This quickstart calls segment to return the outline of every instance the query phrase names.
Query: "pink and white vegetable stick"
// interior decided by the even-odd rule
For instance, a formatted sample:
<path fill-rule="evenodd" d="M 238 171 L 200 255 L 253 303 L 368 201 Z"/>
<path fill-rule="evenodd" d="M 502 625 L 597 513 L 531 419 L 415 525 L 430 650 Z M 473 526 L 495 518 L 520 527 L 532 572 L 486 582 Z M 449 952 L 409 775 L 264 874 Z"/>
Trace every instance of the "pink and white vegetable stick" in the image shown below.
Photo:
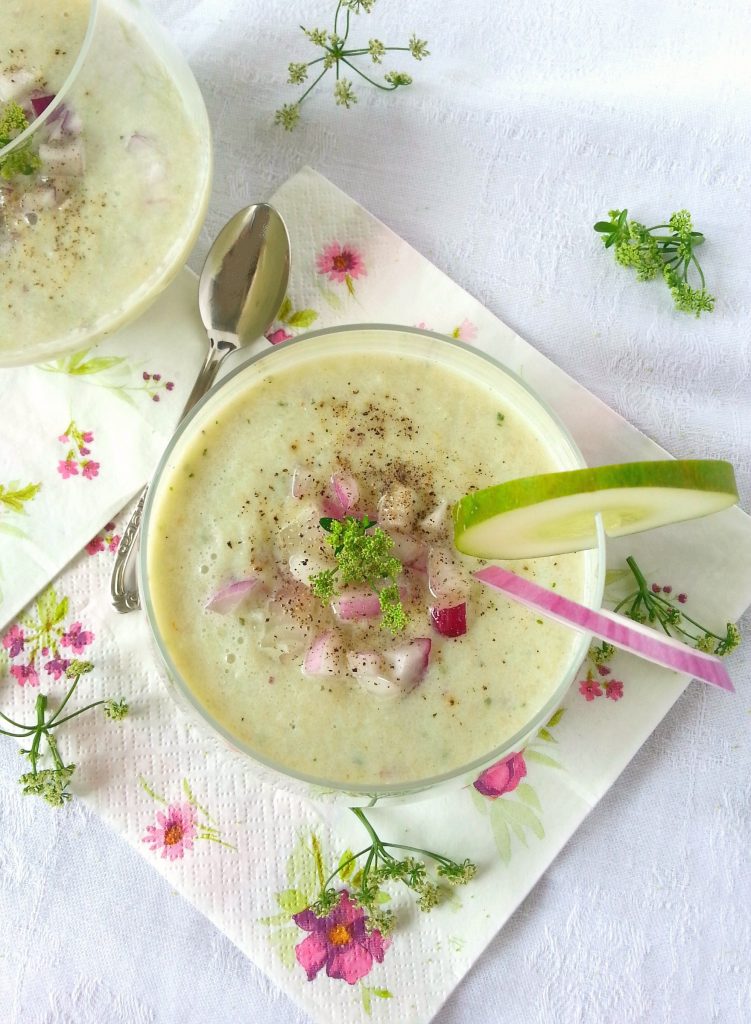
<path fill-rule="evenodd" d="M 483 583 L 556 620 L 597 637 L 651 662 L 690 676 L 733 693 L 734 687 L 722 661 L 717 657 L 693 648 L 623 616 L 605 610 L 595 611 L 498 566 L 490 566 L 474 573 L 475 577 Z"/>

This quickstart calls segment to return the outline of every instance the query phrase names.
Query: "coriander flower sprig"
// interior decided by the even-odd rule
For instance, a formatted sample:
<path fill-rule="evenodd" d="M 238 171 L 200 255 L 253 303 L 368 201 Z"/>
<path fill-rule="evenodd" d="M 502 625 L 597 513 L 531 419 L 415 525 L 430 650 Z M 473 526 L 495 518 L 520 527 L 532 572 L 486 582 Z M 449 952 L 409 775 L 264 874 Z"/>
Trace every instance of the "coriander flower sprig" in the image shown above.
<path fill-rule="evenodd" d="M 375 81 L 351 60 L 368 56 L 374 65 L 380 65 L 386 52 L 409 52 L 414 59 L 419 61 L 428 56 L 427 42 L 412 35 L 407 46 L 387 46 L 377 38 L 370 39 L 367 47 L 346 48 L 351 26 L 351 15 L 363 11 L 369 15 L 376 0 L 339 0 L 335 10 L 333 31 L 301 28 L 308 40 L 323 51 L 322 55 L 308 62 L 291 62 L 288 67 L 288 84 L 301 85 L 307 81 L 310 69 L 321 65 L 320 72 L 295 103 L 283 105 L 275 114 L 275 123 L 291 131 L 299 121 L 301 104 L 330 69 L 335 68 L 334 98 L 337 104 L 348 109 L 358 101 L 351 80 L 345 76 L 347 68 L 375 87 L 384 91 L 393 91 L 412 82 L 410 75 L 397 71 L 386 72 L 382 81 Z"/>
<path fill-rule="evenodd" d="M 319 896 L 310 909 L 319 917 L 326 917 L 339 902 L 341 893 L 329 884 L 338 876 L 344 880 L 352 876 L 353 889 L 349 893 L 353 902 L 367 911 L 365 926 L 368 933 L 377 930 L 385 936 L 394 929 L 395 921 L 393 912 L 382 907 L 383 902 L 388 898 L 383 888 L 385 882 L 400 881 L 416 895 L 416 903 L 420 910 L 428 912 L 440 903 L 442 893 L 438 883 L 443 880 L 453 886 L 466 884 L 476 875 L 476 865 L 467 859 L 460 863 L 435 852 L 395 843 L 383 842 L 361 808 L 349 808 L 369 833 L 371 841 L 370 845 L 342 860 L 335 871 L 323 882 Z M 435 878 L 431 876 L 423 857 L 435 864 Z M 365 865 L 353 875 L 353 866 L 365 856 Z M 402 851 L 410 855 L 405 857 L 394 857 L 391 850 Z M 419 860 L 411 854 L 421 855 Z"/>
<path fill-rule="evenodd" d="M 637 622 L 653 624 L 658 623 L 667 635 L 675 635 L 684 642 L 692 644 L 696 649 L 722 657 L 730 653 L 738 647 L 741 637 L 737 626 L 733 623 L 727 623 L 724 635 L 718 635 L 687 615 L 683 609 L 677 607 L 667 595 L 673 592 L 671 587 L 648 583 L 633 557 L 629 556 L 626 560 L 637 584 L 637 589 L 626 597 L 615 607 L 614 612 L 622 611 L 625 615 Z M 677 599 L 682 606 L 687 600 L 686 594 L 678 594 Z M 613 653 L 609 645 L 602 645 L 608 648 L 603 660 Z"/>
<path fill-rule="evenodd" d="M 105 715 L 112 720 L 119 720 L 125 717 L 129 710 L 126 701 L 99 700 L 61 717 L 62 713 L 76 689 L 81 676 L 91 671 L 93 667 L 91 663 L 73 660 L 66 670 L 66 677 L 72 682 L 58 709 L 47 718 L 48 695 L 39 693 L 35 702 L 36 722 L 32 724 L 19 723 L 0 711 L 0 720 L 14 727 L 15 732 L 2 728 L 0 734 L 18 738 L 32 737 L 31 748 L 20 751 L 31 762 L 31 771 L 22 775 L 19 780 L 24 794 L 40 796 L 53 806 L 59 807 L 72 798 L 68 786 L 76 768 L 75 764 L 65 764 L 58 747 L 53 731 L 87 711 L 99 706 L 103 706 Z M 52 763 L 52 767 L 40 767 L 42 741 L 44 737 Z"/>
<path fill-rule="evenodd" d="M 621 265 L 635 268 L 639 281 L 647 281 L 661 275 L 669 288 L 677 309 L 695 314 L 697 318 L 704 312 L 712 311 L 716 299 L 706 291 L 705 277 L 694 250 L 704 242 L 704 234 L 694 231 L 690 214 L 685 210 L 673 213 L 667 224 L 661 224 L 648 228 L 637 222 L 627 220 L 628 210 L 609 210 L 609 221 L 599 221 L 594 226 L 594 230 L 602 234 L 605 248 L 614 246 L 615 258 Z M 695 289 L 689 282 L 689 273 L 693 264 L 701 286 Z M 669 235 L 652 234 L 665 229 L 672 231 Z"/>
<path fill-rule="evenodd" d="M 332 548 L 337 564 L 335 568 L 323 571 L 311 576 L 312 592 L 326 603 L 336 596 L 338 584 L 364 583 L 378 595 L 381 612 L 381 624 L 395 634 L 406 628 L 408 617 L 402 604 L 396 579 L 403 569 L 401 562 L 391 554 L 393 540 L 366 515 L 359 519 L 349 515 L 342 520 L 325 517 L 320 519 L 320 525 L 328 534 L 326 541 Z"/>
<path fill-rule="evenodd" d="M 31 175 L 42 165 L 38 154 L 32 150 L 32 139 L 28 139 L 22 144 L 0 159 L 0 177 L 9 180 L 17 175 Z M 29 122 L 22 108 L 16 102 L 10 102 L 4 108 L 0 117 L 0 149 L 2 149 L 28 127 Z"/>

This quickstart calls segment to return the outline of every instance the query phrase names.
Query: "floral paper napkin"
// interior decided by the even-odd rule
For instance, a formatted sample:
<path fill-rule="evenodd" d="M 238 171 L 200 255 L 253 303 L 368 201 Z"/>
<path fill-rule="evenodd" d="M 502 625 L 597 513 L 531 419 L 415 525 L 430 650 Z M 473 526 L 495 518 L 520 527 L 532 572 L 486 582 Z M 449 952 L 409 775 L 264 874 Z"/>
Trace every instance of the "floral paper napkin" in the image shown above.
<path fill-rule="evenodd" d="M 429 915 L 394 896 L 399 925 L 389 939 L 364 930 L 363 913 L 343 894 L 329 918 L 318 920 L 305 910 L 322 881 L 363 838 L 354 817 L 259 785 L 239 759 L 188 724 L 165 693 L 143 616 L 118 617 L 108 606 L 108 580 L 123 519 L 105 525 L 112 507 L 102 473 L 87 469 L 106 447 L 125 453 L 156 442 L 158 427 L 145 416 L 132 417 L 127 437 L 119 436 L 119 395 L 103 390 L 102 416 L 95 425 L 77 413 L 89 382 L 76 379 L 74 356 L 66 374 L 56 374 L 46 403 L 34 402 L 40 370 L 9 371 L 3 379 L 5 393 L 35 409 L 34 428 L 2 445 L 2 465 L 22 492 L 52 462 L 62 484 L 88 488 L 63 535 L 83 552 L 2 635 L 6 667 L 0 670 L 1 705 L 13 717 L 28 716 L 39 685 L 55 700 L 72 657 L 87 657 L 95 669 L 81 681 L 80 701 L 125 695 L 133 711 L 121 724 L 90 716 L 74 720 L 60 738 L 66 757 L 79 764 L 73 787 L 317 1021 L 352 1024 L 370 1019 L 396 1024 L 427 1022 L 683 690 L 688 680 L 619 653 L 607 666 L 586 666 L 565 701 L 531 743 L 488 770 L 467 790 L 401 807 L 381 806 L 368 812 L 382 836 L 478 862 L 478 877 Z M 288 298 L 264 344 L 277 343 L 310 327 L 369 321 L 428 326 L 491 352 L 535 387 L 560 414 L 592 464 L 669 456 L 555 367 L 358 205 L 309 169 L 285 183 L 273 199 L 289 225 L 294 259 Z M 734 508 L 717 516 L 609 545 L 609 597 L 617 597 L 625 554 L 633 552 L 650 576 L 687 593 L 697 617 L 716 627 L 739 616 L 751 598 L 751 520 Z M 7 535 L 2 551 L 6 610 L 28 599 L 28 585 L 11 572 L 10 554 L 42 568 L 59 566 L 59 536 L 49 510 L 34 523 L 36 495 L 11 501 L 6 517 L 25 507 L 25 535 Z M 167 334 L 153 334 L 142 382 L 155 386 L 178 378 L 178 345 Z M 85 505 L 104 528 L 91 538 L 90 519 L 77 521 Z M 345 868 L 338 882 L 345 894 L 350 875 Z M 142 482 L 142 475 L 132 469 L 130 490 Z M 100 359 L 106 348 L 82 358 Z"/>
<path fill-rule="evenodd" d="M 145 315 L 98 346 L 35 366 L 0 371 L 0 408 L 2 412 L 2 439 L 0 443 L 0 627 L 6 623 L 93 538 L 104 522 L 117 513 L 150 475 L 171 433 L 200 366 L 206 346 L 206 336 L 198 314 L 194 274 L 184 269 Z"/>

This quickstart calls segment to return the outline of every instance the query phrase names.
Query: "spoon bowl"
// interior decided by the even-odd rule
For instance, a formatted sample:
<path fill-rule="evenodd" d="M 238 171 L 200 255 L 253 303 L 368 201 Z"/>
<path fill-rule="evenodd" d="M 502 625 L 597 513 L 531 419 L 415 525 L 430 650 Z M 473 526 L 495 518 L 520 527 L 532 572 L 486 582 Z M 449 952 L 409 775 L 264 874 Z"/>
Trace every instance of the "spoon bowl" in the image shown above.
<path fill-rule="evenodd" d="M 208 333 L 218 344 L 227 343 L 236 348 L 250 343 L 258 338 L 272 322 L 282 304 L 286 291 L 289 272 L 289 240 L 284 222 L 275 209 L 267 204 L 259 204 L 239 211 L 228 221 L 215 240 L 207 256 L 200 279 L 198 299 L 201 317 Z"/>
<path fill-rule="evenodd" d="M 289 279 L 290 247 L 287 229 L 279 213 L 267 204 L 257 204 L 241 210 L 228 221 L 211 246 L 200 277 L 198 296 L 200 314 L 208 336 L 208 352 L 181 415 L 181 420 L 211 387 L 226 356 L 263 336 L 271 325 L 284 299 Z M 148 485 L 146 485 L 122 535 L 111 577 L 111 596 L 114 607 L 121 614 L 140 608 L 140 600 L 133 573 L 129 573 L 132 555 L 137 545 Z"/>

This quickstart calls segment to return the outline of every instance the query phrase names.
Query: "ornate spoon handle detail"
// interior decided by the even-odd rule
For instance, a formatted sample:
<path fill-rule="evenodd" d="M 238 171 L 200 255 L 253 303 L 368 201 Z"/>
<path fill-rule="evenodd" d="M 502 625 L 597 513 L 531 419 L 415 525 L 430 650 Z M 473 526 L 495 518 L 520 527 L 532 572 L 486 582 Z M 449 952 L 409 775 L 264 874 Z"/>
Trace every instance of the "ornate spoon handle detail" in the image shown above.
<path fill-rule="evenodd" d="M 143 510 L 149 485 L 143 488 L 139 500 L 129 520 L 121 538 L 111 579 L 111 596 L 113 605 L 119 613 L 123 614 L 140 608 L 140 597 L 137 589 L 128 588 L 126 577 L 132 551 L 137 544 Z"/>

